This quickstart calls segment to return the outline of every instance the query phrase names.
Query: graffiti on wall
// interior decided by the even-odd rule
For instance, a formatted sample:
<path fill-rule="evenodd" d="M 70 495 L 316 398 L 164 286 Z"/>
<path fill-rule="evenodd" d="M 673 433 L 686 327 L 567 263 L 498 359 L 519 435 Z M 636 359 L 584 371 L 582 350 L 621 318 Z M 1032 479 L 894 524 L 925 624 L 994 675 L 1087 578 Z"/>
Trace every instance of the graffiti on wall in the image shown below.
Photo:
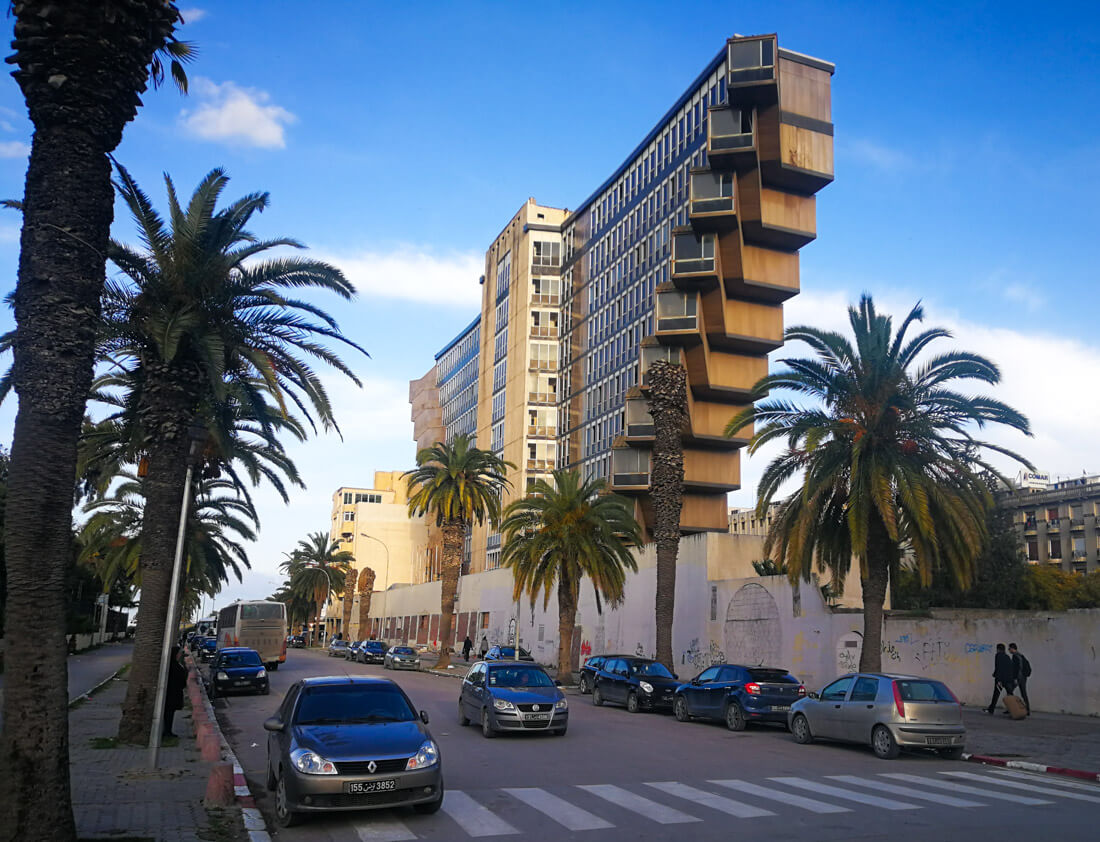
<path fill-rule="evenodd" d="M 701 649 L 699 638 L 694 638 L 688 648 L 681 653 L 681 664 L 686 665 L 690 664 L 698 669 L 704 669 L 710 666 L 727 662 L 724 652 L 714 640 L 710 641 L 707 650 Z"/>

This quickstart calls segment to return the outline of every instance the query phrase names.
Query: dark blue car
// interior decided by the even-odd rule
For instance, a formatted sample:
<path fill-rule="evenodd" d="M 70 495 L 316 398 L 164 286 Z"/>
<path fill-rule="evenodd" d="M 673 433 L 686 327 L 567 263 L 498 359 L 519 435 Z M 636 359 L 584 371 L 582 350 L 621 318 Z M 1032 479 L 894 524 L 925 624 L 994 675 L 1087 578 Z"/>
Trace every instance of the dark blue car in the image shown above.
<path fill-rule="evenodd" d="M 205 661 L 210 660 L 216 654 L 217 648 L 217 638 L 213 636 L 203 637 L 199 644 L 198 649 L 198 653 L 200 660 Z"/>
<path fill-rule="evenodd" d="M 678 721 L 684 722 L 694 718 L 724 720 L 729 730 L 743 731 L 749 722 L 762 721 L 786 724 L 790 706 L 806 695 L 805 688 L 795 676 L 780 668 L 758 667 L 723 664 L 707 668 L 693 679 L 676 690 L 673 711 Z"/>
<path fill-rule="evenodd" d="M 269 681 L 266 669 L 259 653 L 252 649 L 243 647 L 227 647 L 218 651 L 209 665 L 207 682 L 209 693 L 212 698 L 232 692 L 251 692 L 265 695 L 269 693 Z"/>

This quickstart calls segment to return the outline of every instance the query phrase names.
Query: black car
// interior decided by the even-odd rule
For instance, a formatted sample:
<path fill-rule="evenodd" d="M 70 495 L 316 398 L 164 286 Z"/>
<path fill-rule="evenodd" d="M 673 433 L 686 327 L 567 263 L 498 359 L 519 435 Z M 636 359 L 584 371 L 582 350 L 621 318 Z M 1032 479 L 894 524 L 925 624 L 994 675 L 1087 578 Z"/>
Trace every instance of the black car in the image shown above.
<path fill-rule="evenodd" d="M 679 684 L 677 676 L 656 660 L 637 657 L 619 657 L 606 660 L 601 670 L 596 674 L 592 695 L 593 704 L 599 706 L 607 702 L 624 704 L 629 712 L 635 713 L 643 709 L 657 709 L 672 710 L 674 693 Z"/>
<path fill-rule="evenodd" d="M 614 654 L 608 655 L 597 655 L 588 658 L 582 666 L 580 672 L 580 677 L 578 681 L 578 689 L 581 694 L 590 694 L 595 684 L 595 676 L 609 659 L 628 657 L 626 655 Z"/>
<path fill-rule="evenodd" d="M 487 661 L 513 661 L 517 660 L 533 662 L 534 660 L 529 651 L 520 646 L 517 653 L 517 647 L 494 645 L 488 651 L 482 658 Z"/>
<path fill-rule="evenodd" d="M 270 689 L 268 675 L 259 653 L 254 650 L 243 647 L 226 647 L 217 652 L 212 659 L 208 669 L 207 684 L 211 699 L 231 692 L 251 692 L 267 695 Z"/>
<path fill-rule="evenodd" d="M 566 735 L 568 724 L 568 703 L 558 685 L 540 666 L 516 661 L 502 662 L 481 662 L 472 665 L 463 681 L 458 704 L 460 725 L 467 725 L 472 721 L 480 723 L 485 738 L 495 737 L 501 730 L 550 732 L 558 736 Z"/>
<path fill-rule="evenodd" d="M 695 718 L 724 720 L 729 730 L 742 731 L 750 721 L 767 721 L 786 725 L 791 704 L 806 696 L 805 688 L 798 679 L 784 669 L 723 664 L 710 667 L 704 670 L 690 682 L 680 686 L 675 695 L 674 710 L 677 719 L 682 722 Z"/>
<path fill-rule="evenodd" d="M 297 823 L 303 813 L 314 812 L 375 809 L 411 806 L 419 813 L 434 814 L 443 804 L 444 790 L 440 751 L 427 727 L 428 714 L 417 710 L 400 687 L 388 679 L 364 676 L 307 678 L 296 683 L 288 691 L 276 715 L 263 722 L 267 733 L 267 788 L 275 791 L 274 816 L 277 824 L 284 827 Z"/>
<path fill-rule="evenodd" d="M 383 664 L 389 648 L 385 642 L 376 640 L 367 640 L 361 644 L 356 654 L 357 661 L 367 664 L 374 663 Z"/>
<path fill-rule="evenodd" d="M 304 648 L 306 644 L 305 637 L 303 634 L 297 634 L 289 636 L 288 645 L 293 648 Z"/>
<path fill-rule="evenodd" d="M 344 658 L 347 660 L 356 660 L 357 653 L 362 643 L 361 641 L 353 641 L 348 646 L 344 653 Z"/>

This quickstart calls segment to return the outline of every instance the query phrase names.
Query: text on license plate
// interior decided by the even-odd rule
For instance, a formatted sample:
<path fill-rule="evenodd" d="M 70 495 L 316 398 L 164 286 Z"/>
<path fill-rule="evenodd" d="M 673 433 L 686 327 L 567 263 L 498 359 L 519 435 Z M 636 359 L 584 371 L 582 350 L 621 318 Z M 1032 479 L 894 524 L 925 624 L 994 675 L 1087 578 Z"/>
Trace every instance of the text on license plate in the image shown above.
<path fill-rule="evenodd" d="M 350 782 L 345 784 L 345 792 L 350 794 L 380 792 L 396 790 L 396 779 L 389 779 L 387 780 L 356 782 Z"/>
<path fill-rule="evenodd" d="M 790 710 L 790 705 L 772 705 L 771 709 L 774 712 L 784 712 Z"/>
<path fill-rule="evenodd" d="M 550 719 L 550 714 L 531 714 L 526 717 L 526 721 L 546 721 Z"/>
<path fill-rule="evenodd" d="M 941 736 L 928 736 L 926 739 L 926 744 L 931 745 L 951 745 L 953 741 L 953 737 Z"/>

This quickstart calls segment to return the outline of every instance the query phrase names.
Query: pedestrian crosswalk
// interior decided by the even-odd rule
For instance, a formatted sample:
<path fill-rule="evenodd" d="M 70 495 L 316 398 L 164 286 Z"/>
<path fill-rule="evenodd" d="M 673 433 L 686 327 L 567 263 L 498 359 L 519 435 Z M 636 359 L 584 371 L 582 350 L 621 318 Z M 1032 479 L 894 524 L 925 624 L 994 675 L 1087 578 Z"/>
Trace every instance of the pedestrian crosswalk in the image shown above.
<path fill-rule="evenodd" d="M 730 778 L 688 782 L 659 781 L 630 784 L 590 784 L 458 791 L 447 790 L 441 812 L 430 817 L 399 811 L 354 814 L 352 825 L 361 842 L 404 842 L 424 838 L 530 837 L 554 828 L 578 834 L 620 828 L 626 831 L 651 823 L 673 826 L 712 821 L 764 821 L 789 818 L 799 813 L 833 814 L 862 810 L 909 811 L 946 808 L 972 810 L 991 806 L 1004 807 L 1004 802 L 1035 807 L 1081 802 L 1100 803 L 1100 787 L 993 769 L 975 771 L 951 770 L 918 774 L 886 772 L 866 775 L 778 776 L 751 781 Z"/>

